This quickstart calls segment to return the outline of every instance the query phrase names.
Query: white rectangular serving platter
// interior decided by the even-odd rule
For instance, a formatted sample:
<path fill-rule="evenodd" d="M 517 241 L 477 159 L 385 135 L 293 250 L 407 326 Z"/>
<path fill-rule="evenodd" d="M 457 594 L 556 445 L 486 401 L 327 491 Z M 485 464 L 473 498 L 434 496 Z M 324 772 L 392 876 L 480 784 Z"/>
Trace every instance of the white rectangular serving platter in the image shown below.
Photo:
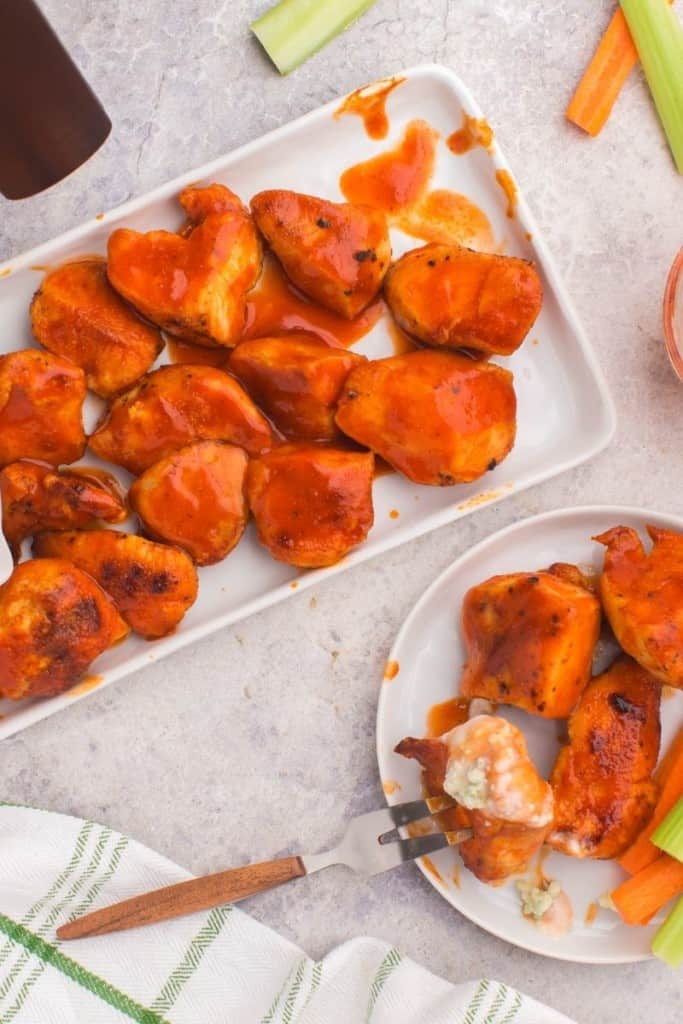
<path fill-rule="evenodd" d="M 200 570 L 200 597 L 172 636 L 151 643 L 134 636 L 93 663 L 98 685 L 107 685 L 219 629 L 400 544 L 569 469 L 594 456 L 609 443 L 615 428 L 614 408 L 600 368 L 523 196 L 519 194 L 515 218 L 506 217 L 507 201 L 495 177 L 497 169 L 509 169 L 495 141 L 490 151 L 478 147 L 459 157 L 448 150 L 444 140 L 462 125 L 463 113 L 479 118 L 483 115 L 455 73 L 439 66 L 422 66 L 400 73 L 406 80 L 389 95 L 387 109 L 391 128 L 387 139 L 372 141 L 358 116 L 333 117 L 341 100 L 336 100 L 216 160 L 0 266 L 0 353 L 32 345 L 28 305 L 45 269 L 81 254 L 105 253 L 108 236 L 115 227 L 178 229 L 183 219 L 175 196 L 189 182 L 223 182 L 248 202 L 255 192 L 268 188 L 287 188 L 340 200 L 339 177 L 345 168 L 396 145 L 410 120 L 423 118 L 441 133 L 433 185 L 463 193 L 484 209 L 501 250 L 535 260 L 544 283 L 544 308 L 528 339 L 512 358 L 499 361 L 513 370 L 518 400 L 518 434 L 514 450 L 501 466 L 473 484 L 444 488 L 419 487 L 396 475 L 381 476 L 374 485 L 375 523 L 367 542 L 338 564 L 327 569 L 303 572 L 275 561 L 258 545 L 252 526 L 227 561 Z M 95 687 L 89 682 L 64 695 L 40 701 L 0 702 L 0 739 L 10 735 L 86 696 Z M 373 358 L 393 354 L 394 348 L 385 322 L 380 321 L 356 348 Z M 417 239 L 392 231 L 394 256 L 423 243 Z M 90 427 L 98 409 L 93 405 L 88 417 Z M 98 464 L 87 452 L 83 462 Z"/>

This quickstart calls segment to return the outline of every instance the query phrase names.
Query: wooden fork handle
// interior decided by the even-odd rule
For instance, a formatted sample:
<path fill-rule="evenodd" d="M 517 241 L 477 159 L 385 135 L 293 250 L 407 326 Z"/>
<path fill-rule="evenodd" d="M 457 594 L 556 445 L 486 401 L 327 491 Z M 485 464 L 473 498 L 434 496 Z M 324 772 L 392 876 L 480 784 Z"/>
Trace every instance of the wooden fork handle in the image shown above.
<path fill-rule="evenodd" d="M 60 927 L 57 931 L 58 938 L 65 940 L 95 936 L 154 923 L 239 900 L 305 875 L 306 871 L 301 858 L 295 856 L 246 866 L 173 885 L 141 895 L 93 912 Z"/>

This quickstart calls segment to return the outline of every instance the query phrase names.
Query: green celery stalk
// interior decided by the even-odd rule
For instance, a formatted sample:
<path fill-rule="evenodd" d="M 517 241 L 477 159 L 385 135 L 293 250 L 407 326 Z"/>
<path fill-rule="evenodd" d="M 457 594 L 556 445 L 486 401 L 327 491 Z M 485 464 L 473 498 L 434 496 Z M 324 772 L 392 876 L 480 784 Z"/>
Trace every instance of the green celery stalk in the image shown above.
<path fill-rule="evenodd" d="M 683 174 L 683 29 L 674 10 L 665 0 L 619 0 L 637 50 L 678 171 Z"/>
<path fill-rule="evenodd" d="M 656 829 L 651 838 L 652 843 L 663 851 L 679 861 L 683 861 L 683 797 L 681 797 L 673 808 Z"/>
<path fill-rule="evenodd" d="M 373 4 L 376 0 L 283 0 L 249 26 L 283 76 L 306 60 L 348 27 Z"/>
<path fill-rule="evenodd" d="M 655 935 L 651 945 L 652 953 L 673 968 L 679 968 L 683 963 L 683 898 L 682 896 Z"/>

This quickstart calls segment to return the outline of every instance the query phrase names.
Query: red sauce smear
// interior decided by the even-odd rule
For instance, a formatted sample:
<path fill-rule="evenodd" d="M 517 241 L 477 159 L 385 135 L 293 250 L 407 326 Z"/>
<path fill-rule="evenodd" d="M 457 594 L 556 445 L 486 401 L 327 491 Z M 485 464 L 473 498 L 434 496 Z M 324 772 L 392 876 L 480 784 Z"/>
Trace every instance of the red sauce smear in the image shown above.
<path fill-rule="evenodd" d="M 447 138 L 446 143 L 449 149 L 456 154 L 462 155 L 476 146 L 481 146 L 489 151 L 493 145 L 494 133 L 486 120 L 472 117 L 463 112 L 463 120 L 461 128 L 453 133 Z"/>
<path fill-rule="evenodd" d="M 373 139 L 381 139 L 387 136 L 389 129 L 389 122 L 386 112 L 386 100 L 392 91 L 406 80 L 402 77 L 397 77 L 365 86 L 356 90 L 347 96 L 333 115 L 337 119 L 346 114 L 354 114 L 362 118 L 367 135 Z"/>
<path fill-rule="evenodd" d="M 400 669 L 399 662 L 392 660 L 386 662 L 384 673 L 384 680 L 391 680 L 395 678 L 398 673 Z"/>
<path fill-rule="evenodd" d="M 415 208 L 406 211 L 398 225 L 404 232 L 427 242 L 450 244 L 454 242 L 488 251 L 494 248 L 494 240 L 490 222 L 481 209 L 464 195 L 448 190 L 439 189 L 429 192 Z"/>
<path fill-rule="evenodd" d="M 407 125 L 404 137 L 397 147 L 347 169 L 340 178 L 340 187 L 345 197 L 351 202 L 370 205 L 383 210 L 389 215 L 400 215 L 406 208 L 415 204 L 423 195 L 432 177 L 438 133 L 423 120 L 414 120 Z"/>
<path fill-rule="evenodd" d="M 515 214 L 517 205 L 517 187 L 509 171 L 502 169 L 496 172 L 496 180 L 506 196 L 507 202 L 506 214 L 508 218 L 513 218 Z"/>
<path fill-rule="evenodd" d="M 438 737 L 449 731 L 456 726 L 468 720 L 469 710 L 469 700 L 457 697 L 431 706 L 427 714 L 426 733 L 428 737 Z"/>
<path fill-rule="evenodd" d="M 369 332 L 384 313 L 385 306 L 381 297 L 375 300 L 354 319 L 348 320 L 314 303 L 297 290 L 287 278 L 279 263 L 271 256 L 266 256 L 261 277 L 257 285 L 248 295 L 244 339 L 268 336 L 290 331 L 306 331 L 317 336 L 331 346 L 348 348 Z"/>
<path fill-rule="evenodd" d="M 429 856 L 423 856 L 421 859 L 423 865 L 428 872 L 434 876 L 437 880 L 443 884 L 444 880 L 441 874 Z"/>
<path fill-rule="evenodd" d="M 340 188 L 346 199 L 353 203 L 369 205 L 384 211 L 392 225 L 421 240 L 463 244 L 484 249 L 493 248 L 493 236 L 488 219 L 480 209 L 465 196 L 455 192 L 441 189 L 430 191 L 429 186 L 433 176 L 438 134 L 426 121 L 414 120 L 407 125 L 403 138 L 397 146 L 371 159 L 348 168 L 340 177 Z"/>

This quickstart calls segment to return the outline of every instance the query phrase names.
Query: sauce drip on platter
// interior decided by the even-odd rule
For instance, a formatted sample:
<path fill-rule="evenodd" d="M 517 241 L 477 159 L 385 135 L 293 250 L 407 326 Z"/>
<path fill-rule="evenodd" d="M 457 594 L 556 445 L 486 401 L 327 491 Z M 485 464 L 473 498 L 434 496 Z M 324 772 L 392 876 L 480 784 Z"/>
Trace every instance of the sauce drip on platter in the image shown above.
<path fill-rule="evenodd" d="M 367 134 L 371 139 L 381 139 L 386 137 L 389 131 L 389 122 L 386 112 L 386 101 L 391 92 L 406 80 L 402 77 L 395 77 L 359 88 L 347 96 L 335 112 L 335 120 L 346 114 L 353 114 L 361 117 Z"/>

